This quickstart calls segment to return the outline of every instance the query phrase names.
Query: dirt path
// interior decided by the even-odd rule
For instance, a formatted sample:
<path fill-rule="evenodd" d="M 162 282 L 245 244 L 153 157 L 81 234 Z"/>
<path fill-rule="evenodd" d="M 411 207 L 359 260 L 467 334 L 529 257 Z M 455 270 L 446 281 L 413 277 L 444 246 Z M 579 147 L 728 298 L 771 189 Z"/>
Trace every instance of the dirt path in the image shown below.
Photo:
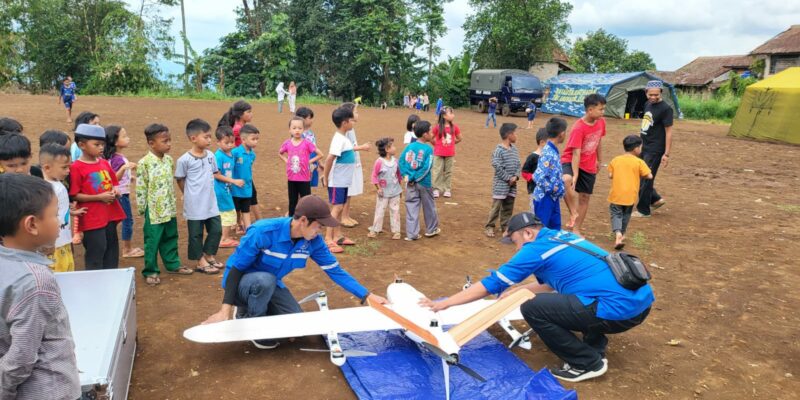
<path fill-rule="evenodd" d="M 726 138 L 727 126 L 678 121 L 670 166 L 659 173 L 657 186 L 668 202 L 651 220 L 633 220 L 629 234 L 635 251 L 653 266 L 656 304 L 644 326 L 611 338 L 609 350 L 609 371 L 602 379 L 566 386 L 577 389 L 582 399 L 678 399 L 691 398 L 734 399 L 795 398 L 800 391 L 800 263 L 800 197 L 800 147 Z M 220 276 L 162 277 L 163 284 L 153 289 L 138 281 L 139 347 L 132 380 L 131 399 L 303 398 L 342 399 L 354 397 L 339 370 L 324 356 L 299 351 L 298 347 L 323 344 L 320 338 L 303 338 L 272 351 L 259 351 L 248 344 L 200 345 L 183 340 L 181 332 L 217 310 L 221 300 Z M 480 277 L 510 257 L 514 249 L 483 237 L 482 228 L 490 208 L 491 151 L 500 138 L 495 129 L 483 129 L 483 115 L 459 109 L 457 119 L 465 138 L 458 148 L 454 178 L 454 199 L 437 202 L 444 232 L 440 238 L 410 242 L 365 238 L 375 205 L 372 193 L 355 199 L 353 207 L 361 226 L 347 232 L 361 245 L 339 259 L 344 266 L 368 287 L 382 294 L 396 272 L 429 296 L 446 296 L 461 287 L 465 275 Z M 81 96 L 75 111 L 90 109 L 100 114 L 103 124 L 123 124 L 134 139 L 127 157 L 135 161 L 146 153 L 143 126 L 158 121 L 173 129 L 173 158 L 177 158 L 190 147 L 182 129 L 190 118 L 201 117 L 214 124 L 229 105 L 223 102 L 162 100 Z M 279 115 L 272 103 L 254 106 L 254 122 L 262 131 L 255 176 L 265 217 L 283 215 L 287 205 L 285 175 L 276 151 L 287 136 L 288 114 Z M 53 97 L 0 95 L 1 114 L 19 118 L 31 139 L 47 128 L 70 129 Z M 390 135 L 401 143 L 408 111 L 363 109 L 356 129 L 362 143 Z M 322 289 L 329 290 L 332 307 L 354 306 L 358 302 L 326 278 L 318 268 L 311 266 L 285 279 L 297 297 Z M 608 248 L 611 244 L 607 206 L 608 179 L 599 175 L 585 230 L 590 239 Z M 609 133 L 602 146 L 607 159 L 622 152 L 622 137 L 637 132 L 638 121 L 609 120 Z M 514 350 L 532 369 L 558 365 L 558 359 L 536 339 L 532 351 Z M 317 116 L 315 128 L 322 148 L 326 150 L 334 129 L 329 118 L 333 106 L 312 106 Z M 523 157 L 534 148 L 534 130 L 521 130 L 518 143 Z M 186 225 L 180 217 L 181 251 L 185 260 Z M 377 156 L 374 151 L 363 156 L 365 172 Z M 142 219 L 137 218 L 134 240 L 140 246 Z M 518 199 L 516 211 L 529 209 L 527 200 Z M 524 118 L 501 118 L 498 122 L 510 120 L 524 127 Z M 534 127 L 541 127 L 548 116 L 540 113 Z M 500 329 L 490 331 L 505 341 Z M 82 265 L 81 249 L 75 259 Z M 221 250 L 223 260 L 231 250 Z M 141 259 L 131 264 L 141 269 Z"/>

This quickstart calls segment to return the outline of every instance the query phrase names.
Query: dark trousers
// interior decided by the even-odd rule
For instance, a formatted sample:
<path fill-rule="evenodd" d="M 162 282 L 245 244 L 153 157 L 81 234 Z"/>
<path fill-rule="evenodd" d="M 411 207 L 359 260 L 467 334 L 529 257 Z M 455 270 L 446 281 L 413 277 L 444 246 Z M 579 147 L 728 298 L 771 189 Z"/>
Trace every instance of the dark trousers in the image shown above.
<path fill-rule="evenodd" d="M 204 220 L 187 220 L 188 230 L 188 256 L 189 260 L 200 260 L 203 254 L 213 256 L 217 254 L 222 233 L 222 228 L 220 215 Z M 203 241 L 204 228 L 207 233 L 205 241 Z"/>
<path fill-rule="evenodd" d="M 620 232 L 624 235 L 625 234 L 632 214 L 633 206 L 631 205 L 626 206 L 614 204 L 610 204 L 609 208 L 611 219 L 612 233 Z"/>
<path fill-rule="evenodd" d="M 641 179 L 640 183 L 639 198 L 637 209 L 641 214 L 647 215 L 651 214 L 650 206 L 662 199 L 661 197 L 657 192 L 654 186 L 655 179 L 662 159 L 663 153 L 642 153 L 641 157 L 651 170 L 654 179 Z"/>
<path fill-rule="evenodd" d="M 554 293 L 541 293 L 521 306 L 521 313 L 526 321 L 551 351 L 571 366 L 583 370 L 596 368 L 605 356 L 608 340 L 605 335 L 624 332 L 642 323 L 649 313 L 650 307 L 635 317 L 627 320 L 617 321 L 601 319 L 596 316 L 596 302 L 586 306 L 574 295 L 569 295 Z M 583 333 L 583 338 L 579 339 L 572 331 Z"/>
<path fill-rule="evenodd" d="M 82 243 L 85 249 L 85 270 L 112 269 L 118 268 L 119 260 L 119 246 L 117 232 L 117 222 L 109 222 L 106 227 L 82 232 L 84 235 Z"/>
<path fill-rule="evenodd" d="M 500 230 L 504 232 L 513 213 L 514 210 L 515 196 L 508 196 L 504 199 L 493 199 L 493 201 L 489 217 L 485 226 L 486 229 L 495 228 L 495 224 L 499 219 Z"/>
<path fill-rule="evenodd" d="M 311 189 L 310 182 L 306 181 L 287 181 L 288 188 L 289 204 L 289 216 L 294 216 L 295 209 L 299 199 L 303 197 L 311 194 Z"/>

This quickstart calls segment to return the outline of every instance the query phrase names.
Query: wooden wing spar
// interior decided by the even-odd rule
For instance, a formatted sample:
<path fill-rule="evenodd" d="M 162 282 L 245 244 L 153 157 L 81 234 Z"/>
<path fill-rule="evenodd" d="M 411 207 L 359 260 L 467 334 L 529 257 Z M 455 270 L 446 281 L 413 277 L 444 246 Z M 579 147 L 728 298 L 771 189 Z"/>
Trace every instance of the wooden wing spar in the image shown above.
<path fill-rule="evenodd" d="M 424 328 L 418 325 L 380 303 L 374 302 L 367 298 L 368 305 L 400 325 L 404 329 L 414 334 L 425 341 L 435 346 L 439 346 L 439 342 L 434 335 Z"/>
<path fill-rule="evenodd" d="M 497 301 L 450 329 L 447 333 L 450 334 L 458 346 L 462 346 L 496 322 L 518 308 L 526 301 L 533 298 L 535 294 L 529 290 L 524 288 L 518 290 L 506 297 Z"/>

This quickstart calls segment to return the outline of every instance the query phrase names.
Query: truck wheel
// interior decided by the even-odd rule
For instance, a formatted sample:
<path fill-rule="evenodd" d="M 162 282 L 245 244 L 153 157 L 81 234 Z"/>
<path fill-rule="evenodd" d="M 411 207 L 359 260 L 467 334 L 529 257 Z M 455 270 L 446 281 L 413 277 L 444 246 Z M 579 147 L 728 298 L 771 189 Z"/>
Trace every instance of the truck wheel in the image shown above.
<path fill-rule="evenodd" d="M 484 113 L 487 111 L 487 107 L 486 103 L 482 100 L 480 101 L 479 101 L 477 105 L 477 109 L 479 113 Z"/>
<path fill-rule="evenodd" d="M 511 111 L 510 107 L 508 104 L 504 104 L 502 107 L 501 112 L 502 116 L 506 117 L 510 115 Z"/>

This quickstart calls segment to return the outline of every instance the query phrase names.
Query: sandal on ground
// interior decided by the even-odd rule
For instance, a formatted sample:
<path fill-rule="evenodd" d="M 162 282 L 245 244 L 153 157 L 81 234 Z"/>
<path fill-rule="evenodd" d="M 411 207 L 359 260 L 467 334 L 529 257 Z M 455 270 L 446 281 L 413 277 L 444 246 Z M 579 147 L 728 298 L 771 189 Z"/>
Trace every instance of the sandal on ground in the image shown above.
<path fill-rule="evenodd" d="M 156 275 L 146 276 L 146 284 L 150 286 L 155 286 L 159 284 L 160 284 L 160 278 Z"/>
<path fill-rule="evenodd" d="M 215 259 L 210 259 L 212 260 L 206 259 L 205 260 L 209 265 L 218 269 L 224 268 L 225 267 L 224 264 L 221 263 Z"/>
<path fill-rule="evenodd" d="M 626 243 L 619 243 L 614 246 L 615 251 L 616 250 L 622 250 L 624 248 L 625 244 Z"/>
<path fill-rule="evenodd" d="M 424 234 L 425 237 L 430 238 L 434 237 L 440 234 L 442 229 L 437 227 L 433 232 L 427 233 Z"/>
<path fill-rule="evenodd" d="M 490 238 L 494 238 L 495 237 L 495 233 L 493 228 L 486 228 L 485 231 L 485 235 Z"/>
<path fill-rule="evenodd" d="M 173 271 L 167 270 L 167 273 L 171 274 L 186 275 L 191 275 L 194 271 L 186 266 L 182 266 L 177 269 Z"/>
<path fill-rule="evenodd" d="M 219 248 L 234 248 L 238 246 L 240 242 L 233 239 L 229 239 L 225 241 L 224 241 L 219 244 Z"/>
<path fill-rule="evenodd" d="M 326 243 L 331 253 L 343 253 L 344 249 L 335 243 L 335 242 L 329 241 Z"/>
<path fill-rule="evenodd" d="M 216 267 L 212 265 L 207 265 L 205 266 L 199 265 L 195 267 L 194 271 L 200 273 L 211 275 L 219 273 L 219 269 Z"/>
<path fill-rule="evenodd" d="M 400 240 L 401 238 L 401 233 L 399 232 L 397 232 L 393 234 L 392 237 L 393 240 Z"/>
<path fill-rule="evenodd" d="M 358 222 L 350 219 L 346 220 L 342 220 L 340 223 L 340 226 L 347 228 L 352 228 L 358 225 Z"/>
<path fill-rule="evenodd" d="M 378 232 L 370 231 L 369 232 L 367 235 L 367 237 L 372 238 L 376 238 L 378 236 Z"/>
<path fill-rule="evenodd" d="M 340 246 L 344 246 L 343 245 L 347 246 L 351 246 L 356 244 L 355 242 L 348 238 L 344 236 L 343 236 L 338 239 L 337 238 L 336 244 Z"/>
<path fill-rule="evenodd" d="M 122 257 L 125 258 L 139 258 L 144 256 L 145 254 L 143 250 L 139 248 L 133 248 L 128 252 L 123 254 Z"/>

